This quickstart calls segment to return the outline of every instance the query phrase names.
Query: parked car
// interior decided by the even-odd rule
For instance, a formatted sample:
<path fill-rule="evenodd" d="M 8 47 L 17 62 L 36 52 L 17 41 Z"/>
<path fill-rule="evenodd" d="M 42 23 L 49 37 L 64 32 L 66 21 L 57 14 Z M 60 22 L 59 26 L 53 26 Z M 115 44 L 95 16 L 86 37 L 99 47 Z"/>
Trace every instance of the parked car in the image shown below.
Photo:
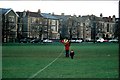
<path fill-rule="evenodd" d="M 34 39 L 29 42 L 33 43 L 40 43 L 42 41 L 39 39 Z"/>
<path fill-rule="evenodd" d="M 42 43 L 52 43 L 54 41 L 47 39 L 46 39 L 42 41 L 44 42 Z"/>
<path fill-rule="evenodd" d="M 88 42 L 92 42 L 91 38 L 86 38 L 86 40 L 84 41 Z"/>
<path fill-rule="evenodd" d="M 76 39 L 78 40 L 69 40 L 73 43 L 81 43 L 83 41 L 80 39 Z"/>
<path fill-rule="evenodd" d="M 116 39 L 113 39 L 109 40 L 109 42 L 117 43 L 119 41 Z"/>
<path fill-rule="evenodd" d="M 74 42 L 73 43 L 77 41 L 75 40 L 70 40 L 70 42 Z"/>
<path fill-rule="evenodd" d="M 19 43 L 27 43 L 28 42 L 27 38 L 23 38 L 25 39 L 20 39 Z"/>
<path fill-rule="evenodd" d="M 99 42 L 107 42 L 109 41 L 102 38 L 100 38 L 96 41 Z"/>
<path fill-rule="evenodd" d="M 83 41 L 79 39 L 80 40 L 76 40 L 77 43 L 81 43 Z"/>
<path fill-rule="evenodd" d="M 32 40 L 31 39 L 23 38 L 24 39 L 20 39 L 19 43 L 28 43 Z"/>

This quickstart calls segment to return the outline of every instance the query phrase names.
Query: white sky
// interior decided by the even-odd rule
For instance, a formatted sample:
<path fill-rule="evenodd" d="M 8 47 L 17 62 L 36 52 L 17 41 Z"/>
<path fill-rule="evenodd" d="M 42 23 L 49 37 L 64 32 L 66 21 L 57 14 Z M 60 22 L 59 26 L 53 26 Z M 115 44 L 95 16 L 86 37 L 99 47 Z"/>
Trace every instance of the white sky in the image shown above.
<path fill-rule="evenodd" d="M 44 13 L 50 13 L 55 12 L 53 13 L 58 14 L 65 13 L 67 15 L 75 15 L 73 14 L 80 15 L 89 15 L 93 14 L 97 16 L 99 16 L 101 12 L 102 13 L 104 18 L 105 17 L 116 15 L 114 16 L 118 17 L 118 1 L 120 0 L 116 0 L 114 1 L 0 1 L 0 8 L 11 8 L 16 11 L 22 11 L 27 10 L 31 11 L 36 12 L 39 10 L 37 9 L 41 9 L 41 12 Z"/>

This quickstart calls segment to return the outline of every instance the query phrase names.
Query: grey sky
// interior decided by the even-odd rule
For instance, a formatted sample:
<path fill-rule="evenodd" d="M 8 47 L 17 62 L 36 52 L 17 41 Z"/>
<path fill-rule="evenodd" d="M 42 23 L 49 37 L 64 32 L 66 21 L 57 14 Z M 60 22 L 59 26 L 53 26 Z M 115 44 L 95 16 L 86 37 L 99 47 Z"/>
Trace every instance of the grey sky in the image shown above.
<path fill-rule="evenodd" d="M 89 15 L 93 14 L 97 16 L 101 15 L 99 14 L 102 13 L 104 17 L 106 17 L 116 15 L 114 16 L 118 17 L 118 1 L 120 0 L 116 0 L 114 1 L 0 1 L 0 7 L 3 8 L 11 8 L 16 11 L 22 11 L 27 10 L 35 12 L 37 12 L 39 8 L 40 10 L 41 8 L 41 12 L 46 13 L 50 13 L 55 12 L 53 13 L 58 14 L 65 13 L 67 15 L 75 15 L 73 14 L 80 15 Z"/>

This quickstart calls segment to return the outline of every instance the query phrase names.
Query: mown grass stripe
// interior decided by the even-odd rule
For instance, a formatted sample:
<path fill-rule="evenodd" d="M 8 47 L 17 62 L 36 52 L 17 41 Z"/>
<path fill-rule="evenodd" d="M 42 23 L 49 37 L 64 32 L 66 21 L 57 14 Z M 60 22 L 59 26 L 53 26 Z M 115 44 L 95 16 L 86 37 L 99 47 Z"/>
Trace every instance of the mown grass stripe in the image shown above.
<path fill-rule="evenodd" d="M 37 72 L 28 78 L 28 80 L 30 80 L 30 79 L 35 77 L 36 76 L 40 73 L 51 65 L 62 55 L 63 51 L 62 51 L 57 58 L 56 58 L 51 62 L 43 68 L 41 69 Z"/>

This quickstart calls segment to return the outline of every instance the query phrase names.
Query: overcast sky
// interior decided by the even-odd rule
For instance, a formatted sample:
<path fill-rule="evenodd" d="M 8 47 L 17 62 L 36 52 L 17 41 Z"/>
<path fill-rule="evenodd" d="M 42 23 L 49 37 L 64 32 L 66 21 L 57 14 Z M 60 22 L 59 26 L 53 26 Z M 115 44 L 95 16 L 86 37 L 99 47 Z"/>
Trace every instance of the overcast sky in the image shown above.
<path fill-rule="evenodd" d="M 37 9 L 41 9 L 41 12 L 44 13 L 50 13 L 55 12 L 53 13 L 58 14 L 65 13 L 67 15 L 75 15 L 73 14 L 80 15 L 89 15 L 93 14 L 97 16 L 99 16 L 101 12 L 102 13 L 104 18 L 105 17 L 116 15 L 114 16 L 118 17 L 118 1 L 120 0 L 116 0 L 114 1 L 0 1 L 0 8 L 11 8 L 16 11 L 22 11 L 27 10 L 31 11 L 36 12 L 39 10 Z"/>

